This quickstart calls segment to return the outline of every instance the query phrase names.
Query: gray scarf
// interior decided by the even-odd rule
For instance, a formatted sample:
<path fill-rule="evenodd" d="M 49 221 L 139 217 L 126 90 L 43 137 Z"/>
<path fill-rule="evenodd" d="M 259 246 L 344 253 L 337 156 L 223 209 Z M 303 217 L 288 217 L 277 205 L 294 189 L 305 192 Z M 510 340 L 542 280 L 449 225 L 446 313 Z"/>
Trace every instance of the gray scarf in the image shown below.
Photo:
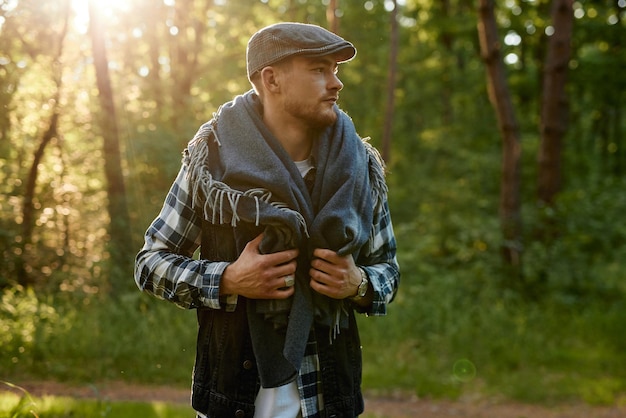
<path fill-rule="evenodd" d="M 261 230 L 265 234 L 260 246 L 261 253 L 270 253 L 292 248 L 300 248 L 294 296 L 286 300 L 247 300 L 250 331 L 262 385 L 266 387 L 280 386 L 294 379 L 299 369 L 313 321 L 328 328 L 331 336 L 347 326 L 347 312 L 343 302 L 316 293 L 310 289 L 308 272 L 313 248 L 328 248 L 342 255 L 352 254 L 356 258 L 372 233 L 373 206 L 387 196 L 382 162 L 377 152 L 357 134 L 349 116 L 336 107 L 338 118 L 334 125 L 322 130 L 312 150 L 316 165 L 316 178 L 310 195 L 296 166 L 277 140 L 265 126 L 260 115 L 261 106 L 257 96 L 251 91 L 223 105 L 209 122 L 202 126 L 185 152 L 184 162 L 187 166 L 195 206 L 200 208 L 205 219 L 214 224 L 227 224 L 244 231 L 241 246 Z"/>

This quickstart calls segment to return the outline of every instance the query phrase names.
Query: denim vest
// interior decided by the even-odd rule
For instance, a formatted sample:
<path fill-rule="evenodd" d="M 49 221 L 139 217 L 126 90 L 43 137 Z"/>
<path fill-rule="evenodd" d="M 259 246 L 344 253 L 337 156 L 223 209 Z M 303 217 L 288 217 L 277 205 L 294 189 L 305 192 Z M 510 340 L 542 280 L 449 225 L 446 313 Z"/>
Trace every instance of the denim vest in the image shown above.
<path fill-rule="evenodd" d="M 221 309 L 202 308 L 197 310 L 198 328 L 197 349 L 193 375 L 192 398 L 192 407 L 210 418 L 234 417 L 238 418 L 253 417 L 255 399 L 260 386 L 249 331 L 246 310 L 246 299 L 240 296 L 235 311 L 231 312 Z M 320 416 L 326 418 L 354 418 L 363 412 L 364 404 L 360 386 L 362 366 L 360 341 L 354 312 L 350 311 L 348 329 L 341 332 L 331 343 L 328 328 L 315 327 L 313 331 L 318 345 L 324 406 Z M 208 260 L 235 261 L 248 240 L 256 233 L 240 225 L 236 228 L 222 225 L 215 225 L 203 221 L 201 257 Z"/>

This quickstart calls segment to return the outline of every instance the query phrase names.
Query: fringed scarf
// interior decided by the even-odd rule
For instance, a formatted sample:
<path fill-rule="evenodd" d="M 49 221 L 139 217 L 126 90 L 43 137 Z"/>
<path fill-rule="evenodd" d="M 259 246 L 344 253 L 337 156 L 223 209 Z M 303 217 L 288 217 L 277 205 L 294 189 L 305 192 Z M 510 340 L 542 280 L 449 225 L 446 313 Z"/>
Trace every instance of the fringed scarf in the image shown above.
<path fill-rule="evenodd" d="M 230 225 L 239 229 L 245 225 L 263 228 L 264 236 L 259 249 L 264 254 L 292 248 L 300 248 L 294 295 L 286 300 L 247 300 L 250 331 L 262 387 L 276 387 L 295 379 L 299 369 L 313 321 L 329 328 L 330 338 L 348 325 L 347 312 L 343 302 L 320 295 L 310 289 L 308 272 L 313 248 L 328 248 L 342 255 L 352 254 L 356 259 L 361 249 L 371 236 L 374 205 L 385 199 L 387 190 L 384 178 L 384 167 L 377 151 L 359 137 L 348 115 L 336 108 L 338 118 L 335 124 L 323 130 L 313 147 L 313 156 L 316 163 L 316 178 L 310 194 L 294 162 L 262 121 L 258 97 L 251 91 L 223 105 L 208 123 L 201 127 L 185 152 L 184 162 L 187 166 L 195 206 L 201 209 L 203 217 L 210 223 Z M 247 243 L 254 235 L 243 238 Z"/>

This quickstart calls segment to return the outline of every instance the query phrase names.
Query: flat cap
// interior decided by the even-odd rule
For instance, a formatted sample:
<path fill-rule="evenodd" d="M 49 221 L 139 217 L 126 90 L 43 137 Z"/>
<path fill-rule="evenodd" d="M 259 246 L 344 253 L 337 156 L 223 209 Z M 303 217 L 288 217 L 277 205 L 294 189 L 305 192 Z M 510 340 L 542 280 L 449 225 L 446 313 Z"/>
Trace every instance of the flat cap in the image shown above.
<path fill-rule="evenodd" d="M 289 22 L 284 22 L 268 26 L 255 33 L 250 39 L 247 46 L 247 73 L 249 79 L 258 71 L 269 65 L 276 63 L 290 56 L 298 55 L 317 56 L 334 55 L 339 63 L 349 61 L 355 56 L 357 51 L 353 44 L 345 40 L 339 36 L 317 25 Z"/>

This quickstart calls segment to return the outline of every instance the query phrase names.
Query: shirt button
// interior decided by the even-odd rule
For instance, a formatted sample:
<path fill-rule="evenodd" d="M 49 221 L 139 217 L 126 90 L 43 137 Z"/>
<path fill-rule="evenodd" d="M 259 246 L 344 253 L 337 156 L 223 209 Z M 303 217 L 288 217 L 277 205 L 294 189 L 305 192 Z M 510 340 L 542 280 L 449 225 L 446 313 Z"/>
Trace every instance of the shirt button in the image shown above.
<path fill-rule="evenodd" d="M 245 412 L 243 410 L 239 409 L 235 411 L 235 417 L 238 418 L 244 418 L 245 416 Z"/>
<path fill-rule="evenodd" d="M 243 367 L 245 370 L 249 370 L 253 368 L 253 362 L 250 360 L 245 360 L 243 363 Z"/>

